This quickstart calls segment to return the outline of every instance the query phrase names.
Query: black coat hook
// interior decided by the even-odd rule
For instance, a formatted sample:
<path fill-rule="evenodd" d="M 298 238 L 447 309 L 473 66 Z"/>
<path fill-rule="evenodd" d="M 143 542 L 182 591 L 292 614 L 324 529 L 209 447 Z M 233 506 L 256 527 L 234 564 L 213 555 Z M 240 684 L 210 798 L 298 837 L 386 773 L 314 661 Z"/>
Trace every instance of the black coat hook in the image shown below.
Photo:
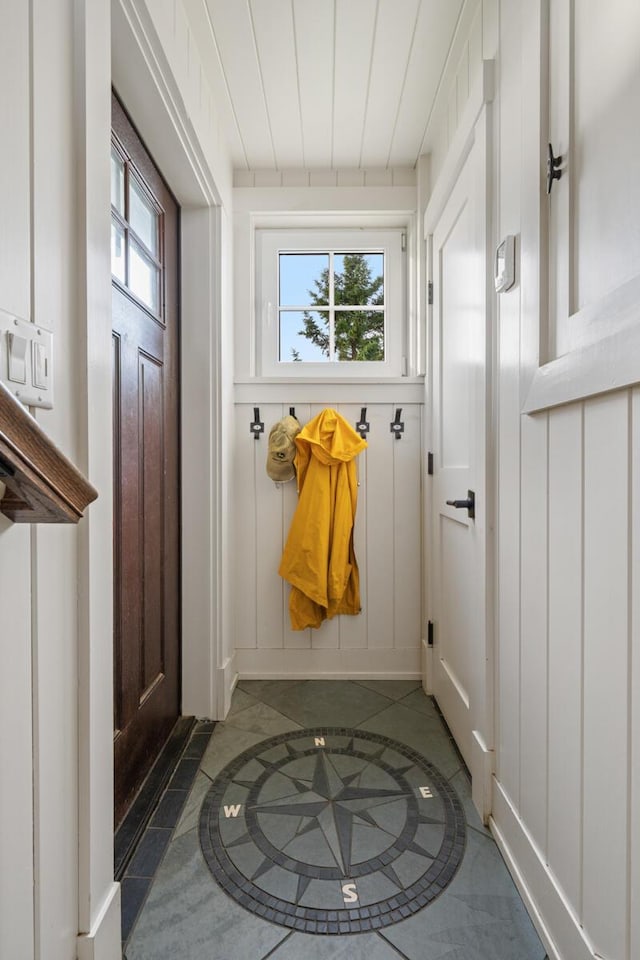
<path fill-rule="evenodd" d="M 294 406 L 291 406 L 289 409 L 289 415 L 297 419 Z"/>
<path fill-rule="evenodd" d="M 401 422 L 400 418 L 402 412 L 402 408 L 397 408 L 395 414 L 395 419 L 391 422 L 390 427 L 391 432 L 395 434 L 395 439 L 400 439 L 401 435 L 404 431 L 404 422 Z"/>
<path fill-rule="evenodd" d="M 259 407 L 254 407 L 254 420 L 250 424 L 250 431 L 253 435 L 255 440 L 259 439 L 265 428 L 264 423 L 260 421 L 260 414 Z"/>
<path fill-rule="evenodd" d="M 370 425 L 366 418 L 367 410 L 366 406 L 361 408 L 360 420 L 355 424 L 355 428 L 358 433 L 360 437 L 364 439 L 368 433 L 370 429 Z"/>
<path fill-rule="evenodd" d="M 546 191 L 549 196 L 552 189 L 553 181 L 561 179 L 562 171 L 559 167 L 563 160 L 562 155 L 554 156 L 552 144 L 548 143 L 547 173 L 546 184 Z"/>

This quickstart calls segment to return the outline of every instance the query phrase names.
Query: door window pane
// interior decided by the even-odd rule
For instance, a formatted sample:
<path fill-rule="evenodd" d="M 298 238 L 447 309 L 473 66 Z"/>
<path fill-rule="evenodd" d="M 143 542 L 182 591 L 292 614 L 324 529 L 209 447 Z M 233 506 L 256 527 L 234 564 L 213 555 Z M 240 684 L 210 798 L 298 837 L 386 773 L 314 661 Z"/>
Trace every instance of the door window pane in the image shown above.
<path fill-rule="evenodd" d="M 305 253 L 299 254 L 281 253 L 279 257 L 279 300 L 280 306 L 300 306 L 329 304 L 329 283 L 328 279 L 329 257 L 327 253 Z"/>
<path fill-rule="evenodd" d="M 116 210 L 123 216 L 125 215 L 124 192 L 124 162 L 112 146 L 111 155 L 111 203 Z"/>
<path fill-rule="evenodd" d="M 384 311 L 357 311 L 335 311 L 335 355 L 333 359 L 337 361 L 358 361 L 363 362 L 384 361 Z"/>
<path fill-rule="evenodd" d="M 154 256 L 158 256 L 158 214 L 151 202 L 147 197 L 142 188 L 132 176 L 130 182 L 129 209 L 129 223 L 139 238 Z"/>
<path fill-rule="evenodd" d="M 137 243 L 131 238 L 130 243 L 129 272 L 129 287 L 136 296 L 157 314 L 159 310 L 159 269 L 148 257 Z"/>
<path fill-rule="evenodd" d="M 279 361 L 321 362 L 329 360 L 329 313 L 322 311 L 280 311 L 279 317 L 280 333 L 279 341 L 280 345 L 279 354 Z"/>
<path fill-rule="evenodd" d="M 125 283 L 125 237 L 124 230 L 120 224 L 112 219 L 111 228 L 111 269 L 112 275 L 118 279 L 121 283 Z"/>

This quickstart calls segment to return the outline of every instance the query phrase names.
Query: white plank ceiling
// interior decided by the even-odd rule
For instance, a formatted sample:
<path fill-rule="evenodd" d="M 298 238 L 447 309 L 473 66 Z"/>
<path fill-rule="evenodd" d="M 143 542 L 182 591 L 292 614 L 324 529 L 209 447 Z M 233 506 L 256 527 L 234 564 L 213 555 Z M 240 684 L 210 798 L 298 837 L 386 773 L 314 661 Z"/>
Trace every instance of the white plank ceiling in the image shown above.
<path fill-rule="evenodd" d="M 422 150 L 427 125 L 464 0 L 183 0 L 208 78 L 222 112 L 236 169 L 355 168 L 414 166 Z"/>

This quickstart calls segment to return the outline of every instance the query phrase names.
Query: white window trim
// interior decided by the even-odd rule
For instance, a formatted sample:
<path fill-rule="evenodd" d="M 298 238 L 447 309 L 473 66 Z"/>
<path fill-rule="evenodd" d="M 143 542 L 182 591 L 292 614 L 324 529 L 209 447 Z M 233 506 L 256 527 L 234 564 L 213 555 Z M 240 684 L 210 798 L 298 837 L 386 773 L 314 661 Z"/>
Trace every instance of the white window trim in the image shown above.
<path fill-rule="evenodd" d="M 407 376 L 407 289 L 408 281 L 405 251 L 402 242 L 402 235 L 407 233 L 407 226 L 373 226 L 365 223 L 319 228 L 314 224 L 306 227 L 302 222 L 291 228 L 258 227 L 255 232 L 256 275 L 255 322 L 256 363 L 258 376 L 265 378 L 306 380 L 315 379 L 351 379 L 374 378 L 387 379 Z M 278 253 L 298 251 L 302 252 L 329 251 L 385 252 L 385 361 L 299 362 L 279 359 L 278 276 Z"/>

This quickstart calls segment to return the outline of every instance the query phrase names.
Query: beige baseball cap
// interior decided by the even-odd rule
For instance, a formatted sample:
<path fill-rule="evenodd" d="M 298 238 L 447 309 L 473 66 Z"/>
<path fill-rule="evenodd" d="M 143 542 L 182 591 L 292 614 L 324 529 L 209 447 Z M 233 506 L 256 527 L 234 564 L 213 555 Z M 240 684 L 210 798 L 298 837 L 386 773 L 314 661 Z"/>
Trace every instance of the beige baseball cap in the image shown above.
<path fill-rule="evenodd" d="M 270 431 L 268 441 L 268 448 L 266 468 L 267 475 L 275 482 L 285 482 L 292 479 L 295 475 L 294 460 L 296 453 L 295 438 L 301 430 L 301 425 L 295 417 L 287 415 L 275 424 Z"/>

